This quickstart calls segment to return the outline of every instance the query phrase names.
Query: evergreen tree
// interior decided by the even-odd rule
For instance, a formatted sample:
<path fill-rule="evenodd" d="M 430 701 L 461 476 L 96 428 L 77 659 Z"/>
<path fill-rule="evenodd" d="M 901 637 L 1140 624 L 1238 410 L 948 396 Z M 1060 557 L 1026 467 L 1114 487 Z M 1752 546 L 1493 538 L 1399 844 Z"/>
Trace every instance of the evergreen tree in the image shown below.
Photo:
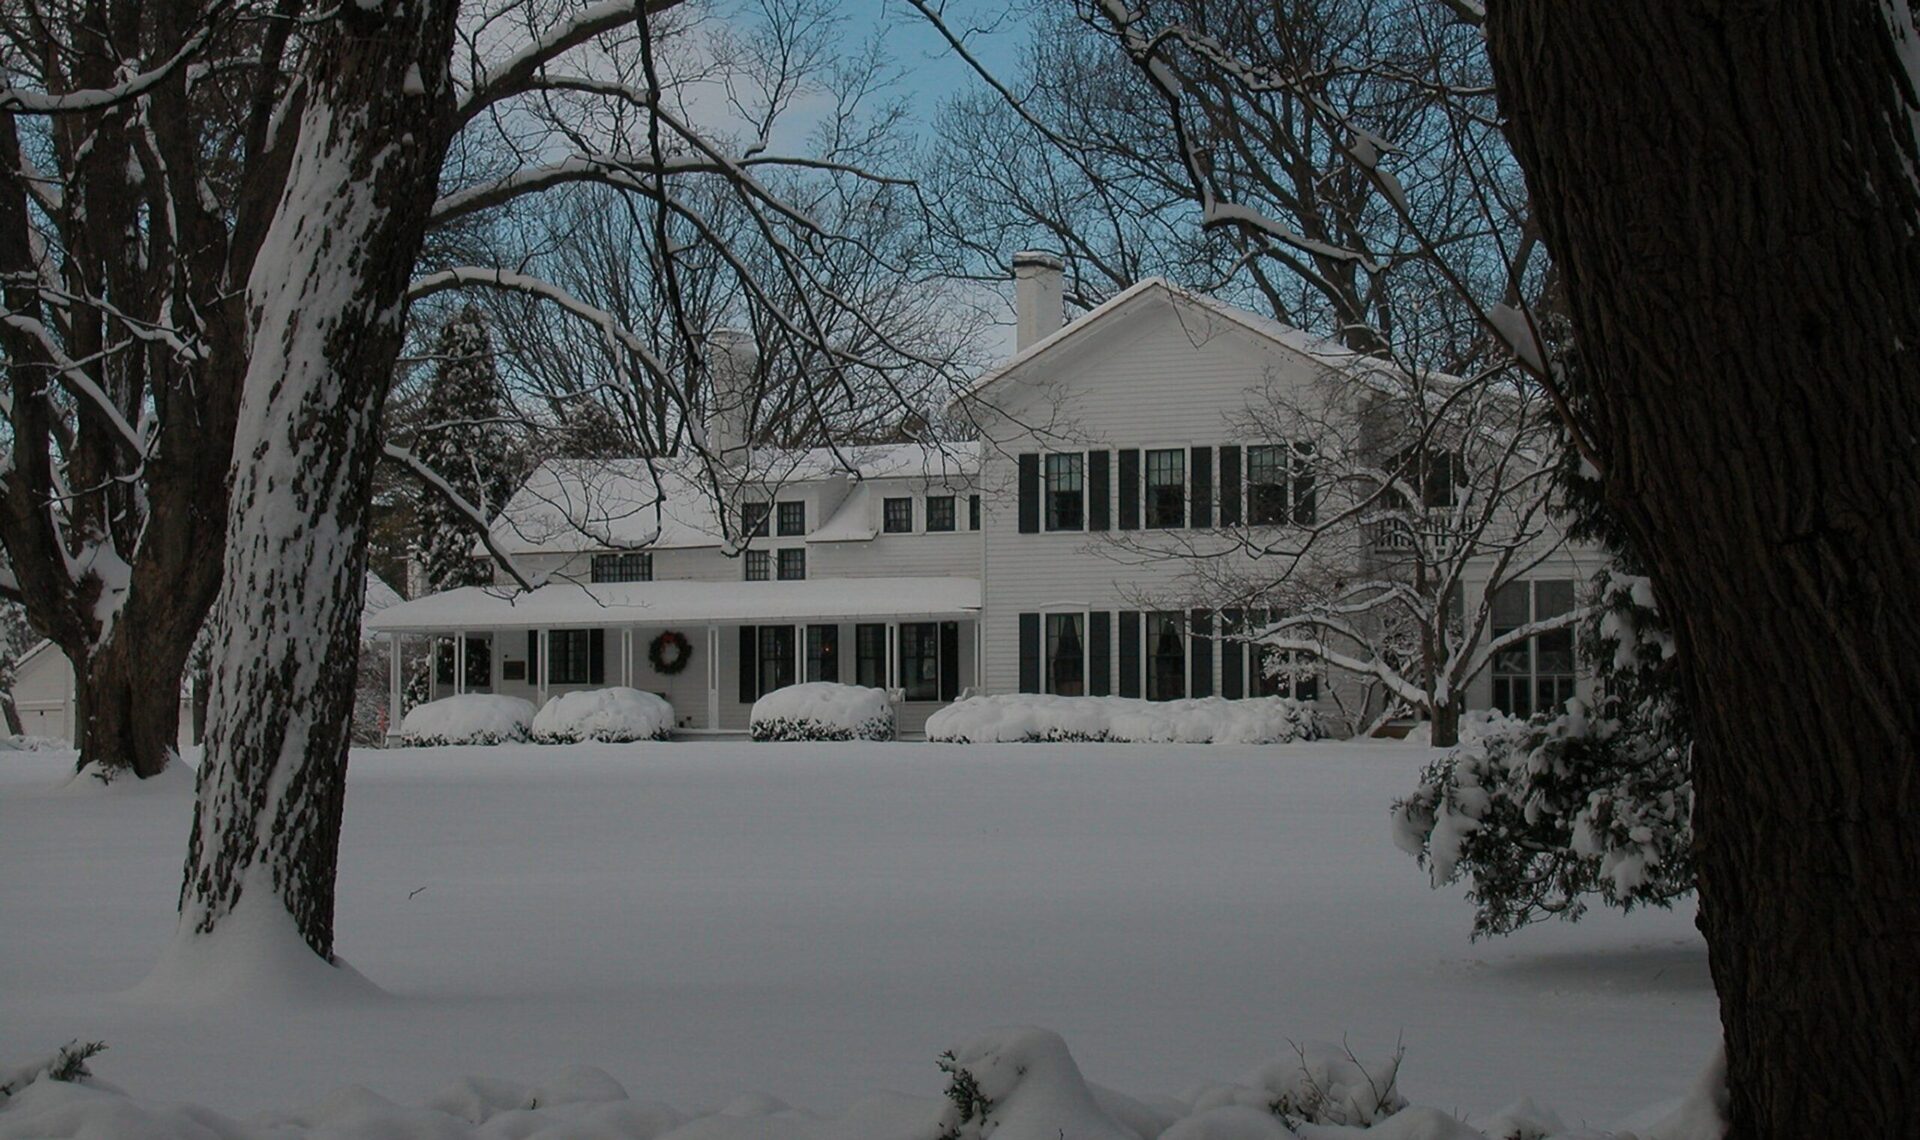
<path fill-rule="evenodd" d="M 437 348 L 438 362 L 418 412 L 412 450 L 460 496 L 489 519 L 499 512 L 514 489 L 520 474 L 519 452 L 503 419 L 501 394 L 485 319 L 478 307 L 467 306 L 452 316 L 441 330 Z M 439 488 L 422 485 L 417 492 L 414 516 L 417 528 L 413 554 L 422 564 L 426 592 L 492 581 L 486 564 L 472 555 L 477 532 L 472 517 L 451 502 Z"/>

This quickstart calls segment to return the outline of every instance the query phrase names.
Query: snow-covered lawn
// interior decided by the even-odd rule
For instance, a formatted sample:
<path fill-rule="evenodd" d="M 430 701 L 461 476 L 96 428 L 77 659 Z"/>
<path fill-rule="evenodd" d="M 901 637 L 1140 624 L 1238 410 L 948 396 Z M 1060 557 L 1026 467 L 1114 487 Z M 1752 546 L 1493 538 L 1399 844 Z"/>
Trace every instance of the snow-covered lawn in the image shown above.
<path fill-rule="evenodd" d="M 575 1063 L 598 1065 L 639 1098 L 695 1114 L 753 1090 L 832 1114 L 877 1091 L 938 1098 L 937 1055 L 1001 1024 L 1057 1029 L 1089 1079 L 1143 1098 L 1246 1077 L 1302 1040 L 1345 1040 L 1363 1058 L 1407 1049 L 1399 1087 L 1412 1101 L 1481 1118 L 1524 1095 L 1593 1127 L 1685 1092 L 1716 1039 L 1715 1006 L 1690 910 L 1594 916 L 1469 945 L 1469 909 L 1453 890 L 1435 893 L 1389 837 L 1388 810 L 1432 753 L 1416 746 L 1321 743 L 1274 746 L 649 743 L 633 744 L 356 751 L 349 780 L 337 926 L 340 954 L 384 992 L 270 993 L 185 1004 L 122 995 L 148 975 L 169 939 L 191 808 L 190 781 L 121 790 L 61 786 L 71 754 L 0 752 L 0 1071 L 75 1038 L 108 1043 L 92 1071 L 142 1099 L 199 1102 L 231 1116 L 298 1107 L 352 1084 L 415 1106 L 467 1074 L 537 1083 Z"/>

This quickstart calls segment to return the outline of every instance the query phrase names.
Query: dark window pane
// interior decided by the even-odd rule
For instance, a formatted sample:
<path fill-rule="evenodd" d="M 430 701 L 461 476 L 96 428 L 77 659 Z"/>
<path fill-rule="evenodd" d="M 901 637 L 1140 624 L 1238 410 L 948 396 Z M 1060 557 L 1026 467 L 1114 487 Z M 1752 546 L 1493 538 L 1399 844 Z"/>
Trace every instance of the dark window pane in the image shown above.
<path fill-rule="evenodd" d="M 806 552 L 804 548 L 787 548 L 777 551 L 777 576 L 779 580 L 803 580 L 806 576 Z"/>
<path fill-rule="evenodd" d="M 594 555 L 591 564 L 591 580 L 596 583 L 640 582 L 652 580 L 652 569 L 651 554 L 646 552 Z"/>
<path fill-rule="evenodd" d="M 1046 529 L 1050 531 L 1084 530 L 1084 456 L 1079 453 L 1052 454 L 1045 457 L 1045 495 Z"/>
<path fill-rule="evenodd" d="M 981 496 L 977 494 L 969 495 L 968 503 L 969 517 L 969 530 L 978 531 L 981 527 Z"/>
<path fill-rule="evenodd" d="M 909 497 L 884 498 L 883 505 L 883 532 L 888 533 L 911 533 L 913 529 L 913 500 Z"/>
<path fill-rule="evenodd" d="M 1084 614 L 1047 614 L 1045 618 L 1045 632 L 1046 692 L 1064 696 L 1084 696 Z"/>
<path fill-rule="evenodd" d="M 1185 696 L 1186 665 L 1181 615 L 1177 613 L 1156 613 L 1148 615 L 1146 633 L 1148 657 L 1147 696 L 1148 700 L 1173 700 Z"/>
<path fill-rule="evenodd" d="M 758 691 L 762 694 L 793 684 L 795 680 L 795 639 L 793 626 L 761 626 L 758 630 L 759 686 Z"/>
<path fill-rule="evenodd" d="M 905 699 L 911 701 L 929 701 L 939 699 L 938 648 L 938 623 L 905 623 L 900 626 L 900 679 Z"/>
<path fill-rule="evenodd" d="M 930 532 L 953 532 L 956 528 L 956 511 L 955 498 L 951 496 L 929 496 L 926 501 L 926 529 Z"/>
<path fill-rule="evenodd" d="M 805 503 L 801 501 L 778 502 L 776 526 L 777 534 L 781 536 L 795 536 L 804 535 L 806 530 L 805 517 Z"/>
<path fill-rule="evenodd" d="M 887 626 L 877 624 L 861 624 L 856 627 L 856 684 L 874 688 L 884 688 L 886 681 L 885 670 L 886 638 Z"/>
<path fill-rule="evenodd" d="M 746 581 L 767 581 L 770 575 L 770 554 L 764 550 L 749 550 L 744 557 L 744 575 Z"/>
<path fill-rule="evenodd" d="M 749 502 L 741 506 L 743 534 L 755 537 L 765 537 L 768 533 L 768 516 L 772 505 L 764 502 Z"/>
<path fill-rule="evenodd" d="M 1186 496 L 1185 451 L 1180 449 L 1146 451 L 1145 498 L 1147 527 L 1176 528 L 1184 526 Z"/>
<path fill-rule="evenodd" d="M 1247 520 L 1250 525 L 1279 525 L 1287 522 L 1287 476 L 1282 448 L 1274 445 L 1250 446 L 1246 450 L 1247 490 Z"/>

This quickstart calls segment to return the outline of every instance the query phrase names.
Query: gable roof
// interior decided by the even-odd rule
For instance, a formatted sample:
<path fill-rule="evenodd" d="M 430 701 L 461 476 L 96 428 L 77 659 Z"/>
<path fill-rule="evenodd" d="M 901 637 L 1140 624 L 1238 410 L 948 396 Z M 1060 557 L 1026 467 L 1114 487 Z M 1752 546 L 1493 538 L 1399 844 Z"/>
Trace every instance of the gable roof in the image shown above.
<path fill-rule="evenodd" d="M 1297 328 L 1178 285 L 1162 277 L 1150 277 L 1131 286 L 984 373 L 955 398 L 956 402 L 974 399 L 986 389 L 1067 344 L 1085 342 L 1091 335 L 1119 326 L 1127 313 L 1154 299 L 1220 319 L 1324 367 L 1345 370 L 1392 366 L 1386 362 L 1354 352 L 1327 338 L 1318 337 Z"/>

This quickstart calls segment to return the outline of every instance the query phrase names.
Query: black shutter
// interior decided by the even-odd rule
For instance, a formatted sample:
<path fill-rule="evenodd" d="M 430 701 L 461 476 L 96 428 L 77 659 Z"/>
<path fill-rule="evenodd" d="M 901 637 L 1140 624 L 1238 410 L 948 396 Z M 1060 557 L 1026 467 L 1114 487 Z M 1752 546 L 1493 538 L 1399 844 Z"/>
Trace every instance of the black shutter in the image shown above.
<path fill-rule="evenodd" d="M 954 621 L 941 622 L 939 634 L 940 670 L 939 692 L 941 701 L 951 701 L 957 699 L 959 691 L 959 640 L 958 623 Z"/>
<path fill-rule="evenodd" d="M 1123 449 L 1118 452 L 1119 507 L 1118 530 L 1140 529 L 1140 451 L 1136 449 Z"/>
<path fill-rule="evenodd" d="M 1191 681 L 1191 695 L 1196 698 L 1211 696 L 1214 691 L 1214 673 L 1212 656 L 1211 615 L 1209 611 L 1196 609 L 1190 612 L 1189 652 Z"/>
<path fill-rule="evenodd" d="M 1317 494 L 1312 464 L 1313 456 L 1310 444 L 1294 443 L 1292 494 L 1292 520 L 1295 525 L 1310 526 L 1317 524 Z"/>
<path fill-rule="evenodd" d="M 1018 457 L 1018 531 L 1023 534 L 1038 533 L 1040 526 L 1040 493 L 1039 456 L 1035 454 L 1023 454 Z"/>
<path fill-rule="evenodd" d="M 1087 480 L 1088 510 L 1087 515 L 1089 531 L 1107 531 L 1110 526 L 1110 452 L 1103 450 L 1087 452 Z"/>
<path fill-rule="evenodd" d="M 1021 613 L 1018 618 L 1019 638 L 1019 690 L 1023 693 L 1040 693 L 1041 660 L 1040 655 L 1040 615 L 1036 613 Z"/>
<path fill-rule="evenodd" d="M 1111 670 L 1110 651 L 1112 615 L 1105 610 L 1090 612 L 1087 643 L 1088 663 L 1088 694 L 1094 696 L 1107 696 L 1111 694 Z"/>
<path fill-rule="evenodd" d="M 982 525 L 981 512 L 981 496 L 977 494 L 968 495 L 969 530 L 974 531 L 980 530 Z"/>
<path fill-rule="evenodd" d="M 1197 446 L 1191 449 L 1191 498 L 1190 525 L 1194 528 L 1206 528 L 1213 526 L 1212 493 L 1212 451 L 1211 447 Z"/>
<path fill-rule="evenodd" d="M 536 630 L 527 630 L 527 641 L 528 681 L 537 686 L 540 678 L 539 671 L 539 664 L 540 632 Z"/>
<path fill-rule="evenodd" d="M 605 668 L 605 656 L 604 629 L 595 628 L 589 632 L 589 670 L 588 683 L 595 685 L 604 684 Z"/>
<path fill-rule="evenodd" d="M 739 627 L 738 691 L 740 704 L 752 705 L 757 699 L 758 631 L 756 626 L 744 625 Z"/>
<path fill-rule="evenodd" d="M 1236 609 L 1221 610 L 1222 625 L 1221 658 L 1221 695 L 1228 699 L 1240 699 L 1245 696 L 1244 669 L 1245 643 L 1232 639 L 1243 632 L 1241 611 Z"/>
<path fill-rule="evenodd" d="M 1221 526 L 1235 526 L 1241 523 L 1241 448 L 1236 445 L 1224 445 L 1219 448 L 1220 478 L 1219 507 L 1220 522 Z"/>
<path fill-rule="evenodd" d="M 1118 695 L 1122 697 L 1138 698 L 1141 694 L 1141 614 L 1137 611 L 1120 611 L 1118 617 L 1119 664 Z"/>

